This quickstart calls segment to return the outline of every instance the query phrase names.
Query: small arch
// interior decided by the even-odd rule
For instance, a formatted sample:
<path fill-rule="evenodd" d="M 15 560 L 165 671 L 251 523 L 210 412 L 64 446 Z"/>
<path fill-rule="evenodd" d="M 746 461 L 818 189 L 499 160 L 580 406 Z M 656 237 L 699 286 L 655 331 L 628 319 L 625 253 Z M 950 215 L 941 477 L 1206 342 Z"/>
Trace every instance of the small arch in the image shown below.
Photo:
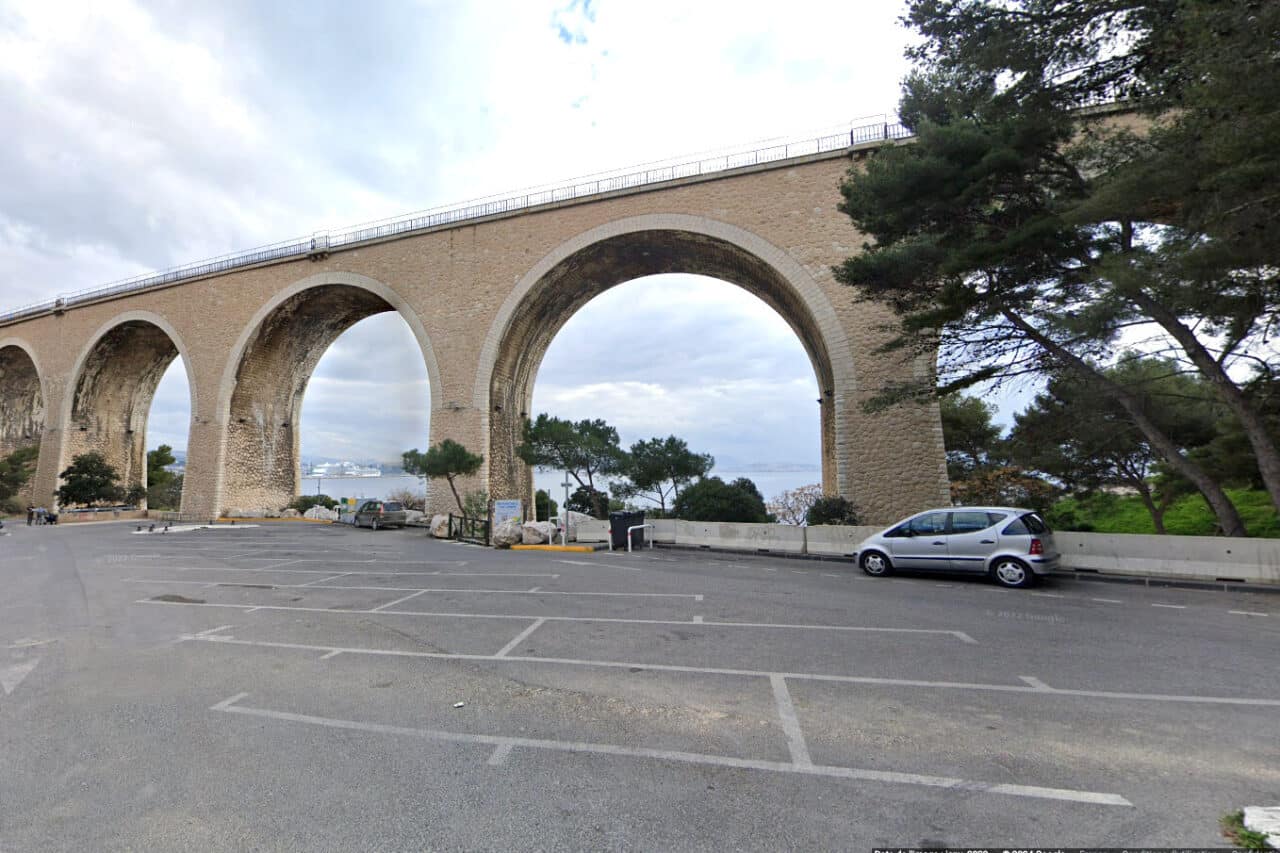
<path fill-rule="evenodd" d="M 25 340 L 11 336 L 0 338 L 0 457 L 6 457 L 17 451 L 34 447 L 37 457 L 41 448 L 45 423 L 45 402 L 48 398 L 43 374 L 34 350 Z M 17 497 L 20 502 L 32 502 L 34 490 L 34 475 Z"/>
<path fill-rule="evenodd" d="M 530 411 L 534 379 L 548 345 L 569 317 L 594 297 L 618 284 L 648 275 L 678 272 L 706 275 L 740 286 L 772 307 L 794 330 L 809 356 L 822 392 L 821 429 L 823 479 L 826 489 L 850 494 L 853 485 L 836 464 L 836 424 L 856 389 L 849 342 L 825 293 L 795 258 L 752 232 L 700 216 L 662 214 L 632 217 L 601 225 L 567 240 L 542 258 L 517 284 L 496 316 L 483 343 L 473 391 L 473 403 L 487 420 L 490 493 L 530 497 L 529 475 L 514 453 L 519 441 L 520 413 Z"/>
<path fill-rule="evenodd" d="M 375 314 L 394 311 L 404 319 L 416 339 L 427 369 L 431 411 L 439 408 L 440 373 L 434 350 L 419 316 L 393 288 L 367 276 L 344 272 L 330 272 L 309 276 L 274 294 L 256 313 L 241 334 L 224 369 L 219 389 L 218 412 L 226 427 L 216 495 L 216 508 L 278 509 L 295 497 L 299 484 L 299 423 L 302 399 L 312 373 L 321 356 L 340 335 L 357 322 Z"/>
<path fill-rule="evenodd" d="M 196 411 L 196 386 L 187 347 L 174 327 L 163 317 L 152 312 L 136 310 L 122 313 L 101 325 L 77 357 L 62 403 L 63 438 L 58 467 L 61 471 L 76 454 L 92 451 L 101 452 L 120 474 L 125 489 L 137 486 L 146 487 L 146 425 L 157 385 L 174 358 L 181 357 L 187 375 L 192 411 Z"/>

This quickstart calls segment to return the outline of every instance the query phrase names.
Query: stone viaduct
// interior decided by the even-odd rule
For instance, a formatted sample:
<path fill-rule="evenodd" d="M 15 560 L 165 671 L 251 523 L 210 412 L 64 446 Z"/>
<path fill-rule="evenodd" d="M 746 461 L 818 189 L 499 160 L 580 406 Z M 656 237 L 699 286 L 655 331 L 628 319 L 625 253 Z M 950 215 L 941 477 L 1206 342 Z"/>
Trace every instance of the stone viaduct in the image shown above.
<path fill-rule="evenodd" d="M 232 507 L 277 508 L 287 504 L 299 489 L 299 414 L 309 375 L 326 348 L 353 323 L 379 312 L 398 311 L 416 336 L 430 381 L 430 433 L 420 447 L 451 437 L 486 458 L 476 483 L 497 498 L 532 497 L 532 475 L 514 453 L 542 357 L 559 328 L 587 301 L 615 285 L 649 274 L 681 272 L 714 276 L 756 294 L 785 318 L 806 348 L 819 384 L 823 486 L 855 500 L 874 523 L 949 501 L 941 429 L 936 405 L 906 404 L 871 415 L 861 405 L 889 381 L 933 370 L 932 360 L 879 353 L 893 316 L 834 280 L 830 267 L 859 250 L 865 239 L 837 209 L 839 181 L 893 126 L 865 141 L 852 134 L 516 197 L 257 250 L 0 315 L 0 454 L 38 442 L 39 463 L 29 491 L 34 500 L 48 504 L 72 455 L 91 449 L 103 451 L 131 485 L 144 480 L 146 419 L 157 383 L 174 357 L 181 355 L 189 381 L 192 411 L 182 509 L 191 516 L 210 517 Z M 430 503 L 441 509 L 450 502 L 447 490 L 436 488 Z"/>

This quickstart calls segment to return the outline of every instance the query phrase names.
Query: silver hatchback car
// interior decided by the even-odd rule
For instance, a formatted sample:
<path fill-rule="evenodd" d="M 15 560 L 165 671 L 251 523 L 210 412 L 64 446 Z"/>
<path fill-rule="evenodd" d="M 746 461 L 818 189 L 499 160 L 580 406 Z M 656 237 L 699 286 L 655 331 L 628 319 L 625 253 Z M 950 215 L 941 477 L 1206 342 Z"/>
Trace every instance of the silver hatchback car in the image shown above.
<path fill-rule="evenodd" d="M 924 511 L 905 519 L 866 539 L 858 546 L 857 559 L 863 571 L 872 576 L 882 576 L 899 569 L 969 572 L 987 574 L 1001 586 L 1017 588 L 1032 586 L 1038 578 L 1055 570 L 1061 561 L 1052 533 L 1040 516 L 1031 510 L 1005 507 L 970 507 L 966 506 Z"/>

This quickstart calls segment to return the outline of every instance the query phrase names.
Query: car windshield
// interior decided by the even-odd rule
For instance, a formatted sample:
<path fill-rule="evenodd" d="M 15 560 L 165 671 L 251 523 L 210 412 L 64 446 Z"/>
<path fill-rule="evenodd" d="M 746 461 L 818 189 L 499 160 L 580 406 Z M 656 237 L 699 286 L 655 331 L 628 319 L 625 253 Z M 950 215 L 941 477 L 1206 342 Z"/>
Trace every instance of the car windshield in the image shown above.
<path fill-rule="evenodd" d="M 395 512 L 404 510 L 402 504 L 395 502 L 388 502 L 383 505 L 384 510 L 390 512 Z"/>

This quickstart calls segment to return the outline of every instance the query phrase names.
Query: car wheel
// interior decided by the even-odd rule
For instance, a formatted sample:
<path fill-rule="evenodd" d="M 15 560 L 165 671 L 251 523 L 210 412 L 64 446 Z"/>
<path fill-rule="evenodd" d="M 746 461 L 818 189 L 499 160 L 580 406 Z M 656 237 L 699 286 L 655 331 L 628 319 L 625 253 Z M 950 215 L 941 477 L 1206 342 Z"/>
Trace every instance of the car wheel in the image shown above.
<path fill-rule="evenodd" d="M 373 519 L 371 522 L 371 529 L 375 531 L 379 529 L 379 523 L 377 519 Z"/>
<path fill-rule="evenodd" d="M 1001 557 L 994 562 L 991 569 L 991 576 L 999 585 L 1009 588 L 1025 588 L 1031 586 L 1035 581 L 1035 576 L 1027 564 L 1020 560 L 1010 557 Z"/>
<path fill-rule="evenodd" d="M 892 570 L 892 566 L 887 556 L 880 552 L 876 551 L 868 551 L 861 556 L 859 560 L 860 566 L 866 574 L 877 577 L 889 574 Z"/>

